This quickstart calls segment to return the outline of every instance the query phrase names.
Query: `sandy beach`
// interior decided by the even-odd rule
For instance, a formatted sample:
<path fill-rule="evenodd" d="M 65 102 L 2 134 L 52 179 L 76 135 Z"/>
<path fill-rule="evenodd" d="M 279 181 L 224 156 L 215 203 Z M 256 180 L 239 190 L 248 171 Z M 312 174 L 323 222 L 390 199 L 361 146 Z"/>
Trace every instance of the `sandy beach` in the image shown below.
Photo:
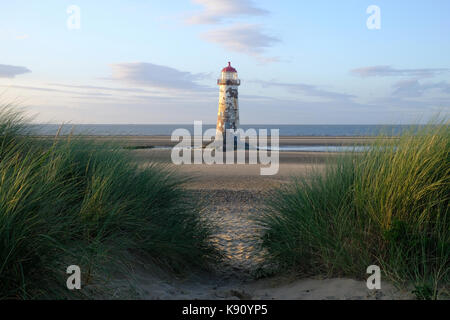
<path fill-rule="evenodd" d="M 309 146 L 313 145 L 324 146 L 351 145 L 360 145 L 374 140 L 374 137 L 360 136 L 279 136 L 279 143 L 281 146 L 290 145 L 300 145 Z M 179 142 L 171 140 L 171 136 L 156 135 L 150 136 L 140 136 L 126 135 L 116 136 L 112 135 L 108 136 L 96 136 L 84 135 L 77 138 L 93 139 L 100 142 L 104 141 L 105 142 L 114 141 L 126 146 L 158 146 L 156 147 L 166 146 L 170 147 L 174 146 Z M 35 136 L 38 138 L 48 139 L 48 136 Z"/>
<path fill-rule="evenodd" d="M 302 278 L 292 273 L 257 279 L 258 268 L 263 262 L 263 253 L 259 248 L 257 238 L 259 230 L 253 218 L 260 214 L 264 204 L 264 198 L 272 189 L 289 182 L 294 177 L 306 178 L 311 170 L 324 170 L 327 157 L 337 155 L 323 152 L 280 152 L 280 168 L 278 174 L 271 176 L 260 176 L 260 165 L 181 165 L 175 167 L 179 172 L 193 179 L 184 186 L 192 193 L 193 197 L 197 197 L 207 205 L 201 216 L 216 227 L 211 240 L 224 256 L 224 261 L 209 274 L 193 274 L 187 279 L 177 279 L 162 271 L 148 270 L 143 266 L 138 267 L 131 282 L 137 298 L 146 299 L 396 299 L 411 298 L 409 294 L 397 290 L 393 285 L 384 282 L 382 289 L 376 292 L 367 289 L 365 281 L 360 280 L 337 278 L 328 279 L 323 277 Z M 130 151 L 141 165 L 152 162 L 170 163 L 170 150 L 156 149 L 139 149 Z M 339 145 L 365 141 L 367 138 L 316 138 L 290 137 L 282 139 L 283 143 L 296 144 L 313 143 L 317 145 L 328 145 L 332 143 Z M 135 145 L 163 143 L 160 137 L 141 137 L 128 140 L 129 145 Z"/>

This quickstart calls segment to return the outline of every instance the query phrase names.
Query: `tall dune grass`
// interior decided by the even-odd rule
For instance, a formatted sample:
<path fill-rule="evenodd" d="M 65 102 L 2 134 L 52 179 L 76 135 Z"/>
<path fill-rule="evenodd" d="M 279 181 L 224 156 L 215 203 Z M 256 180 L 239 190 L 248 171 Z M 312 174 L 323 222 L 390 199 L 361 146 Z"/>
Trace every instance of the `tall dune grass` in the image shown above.
<path fill-rule="evenodd" d="M 450 130 L 447 124 L 439 123 L 416 128 L 402 134 L 398 139 L 387 139 L 381 136 L 366 153 L 354 152 L 343 155 L 322 172 L 313 172 L 308 180 L 297 180 L 288 186 L 277 190 L 268 202 L 268 210 L 259 221 L 265 229 L 263 236 L 263 246 L 267 249 L 270 258 L 282 267 L 290 267 L 307 274 L 320 274 L 366 278 L 366 268 L 373 264 L 380 266 L 385 278 L 407 287 L 412 287 L 418 298 L 435 298 L 441 295 L 447 295 L 450 283 L 450 220 L 449 216 L 450 178 Z"/>
<path fill-rule="evenodd" d="M 23 135 L 25 128 L 21 115 L 5 108 L 0 115 L 0 298 L 24 299 L 37 298 L 59 298 L 88 297 L 96 292 L 84 290 L 73 292 L 66 288 L 66 267 L 73 264 L 81 266 L 83 287 L 95 286 L 95 281 L 105 277 L 105 273 L 119 266 L 121 253 L 131 251 L 176 272 L 181 272 L 188 266 L 203 266 L 214 253 L 207 241 L 209 234 L 208 227 L 200 223 L 196 205 L 180 186 L 185 180 L 166 167 L 151 165 L 145 168 L 138 168 L 119 147 L 113 144 L 102 145 L 73 137 L 43 143 Z"/>

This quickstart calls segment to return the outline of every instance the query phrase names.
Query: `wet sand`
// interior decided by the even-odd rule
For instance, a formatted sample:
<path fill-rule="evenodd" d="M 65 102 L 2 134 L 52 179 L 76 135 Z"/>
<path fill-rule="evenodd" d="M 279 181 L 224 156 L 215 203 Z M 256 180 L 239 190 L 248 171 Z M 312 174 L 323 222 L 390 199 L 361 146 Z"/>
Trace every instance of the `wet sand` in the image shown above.
<path fill-rule="evenodd" d="M 337 155 L 320 152 L 280 152 L 280 171 L 274 176 L 260 176 L 260 165 L 237 164 L 219 165 L 181 165 L 175 167 L 180 173 L 194 178 L 184 186 L 196 197 L 201 199 L 207 204 L 202 216 L 217 228 L 210 241 L 224 254 L 224 261 L 210 274 L 194 274 L 187 279 L 179 280 L 161 272 L 156 275 L 143 268 L 137 270 L 132 281 L 137 298 L 148 299 L 395 299 L 411 298 L 407 293 L 396 290 L 392 285 L 384 283 L 381 291 L 374 292 L 367 289 L 365 282 L 351 279 L 325 279 L 317 278 L 299 279 L 295 275 L 287 274 L 258 280 L 254 280 L 254 274 L 263 261 L 264 252 L 259 249 L 258 236 L 260 231 L 254 220 L 263 210 L 264 200 L 270 190 L 291 181 L 292 177 L 307 178 L 311 170 L 324 170 L 327 158 Z M 150 162 L 170 163 L 170 150 L 154 149 L 130 150 L 137 162 L 143 165 Z M 291 144 L 295 141 L 302 144 L 306 141 L 320 145 L 326 145 L 332 140 L 337 144 L 348 143 L 347 138 L 300 138 L 291 137 L 286 140 Z M 142 143 L 134 140 L 131 144 Z"/>
<path fill-rule="evenodd" d="M 374 140 L 376 138 L 361 136 L 310 136 L 279 136 L 279 144 L 282 146 L 290 145 L 295 146 L 301 145 L 306 146 L 328 146 L 351 145 L 361 145 Z M 78 138 L 94 139 L 100 142 L 113 141 L 117 142 L 125 146 L 141 146 L 152 147 L 150 146 L 158 147 L 165 146 L 172 147 L 179 143 L 176 141 L 171 141 L 171 136 L 95 136 L 83 135 Z M 50 136 L 36 136 L 37 139 L 48 139 Z"/>

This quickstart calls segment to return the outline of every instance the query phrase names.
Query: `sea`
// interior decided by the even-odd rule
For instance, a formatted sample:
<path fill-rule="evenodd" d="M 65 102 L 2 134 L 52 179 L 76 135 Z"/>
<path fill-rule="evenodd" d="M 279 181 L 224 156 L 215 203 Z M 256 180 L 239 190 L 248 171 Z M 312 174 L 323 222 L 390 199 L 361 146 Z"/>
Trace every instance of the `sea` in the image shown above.
<path fill-rule="evenodd" d="M 54 135 L 60 130 L 60 135 L 76 134 L 81 135 L 106 136 L 142 136 L 171 135 L 174 130 L 181 128 L 186 129 L 192 134 L 194 133 L 193 124 L 67 124 L 63 125 L 53 124 L 29 124 L 30 134 L 37 135 Z M 245 130 L 252 128 L 258 131 L 261 129 L 267 129 L 270 136 L 270 129 L 279 129 L 279 136 L 315 136 L 319 137 L 348 136 L 372 136 L 381 134 L 388 135 L 397 135 L 404 131 L 413 128 L 409 125 L 268 125 L 241 125 L 241 128 Z M 208 129 L 215 128 L 215 124 L 204 124 L 202 128 L 203 132 Z"/>

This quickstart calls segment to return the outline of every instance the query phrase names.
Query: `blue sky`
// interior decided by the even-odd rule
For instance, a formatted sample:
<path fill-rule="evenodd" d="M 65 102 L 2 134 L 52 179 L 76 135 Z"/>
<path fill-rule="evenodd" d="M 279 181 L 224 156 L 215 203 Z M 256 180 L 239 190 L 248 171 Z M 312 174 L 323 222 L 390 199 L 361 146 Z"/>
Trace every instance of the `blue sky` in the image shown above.
<path fill-rule="evenodd" d="M 426 120 L 438 112 L 447 113 L 450 109 L 450 18 L 450 1 L 386 1 L 372 0 L 322 1 L 181 0 L 161 1 L 46 1 L 20 0 L 1 3 L 0 15 L 0 101 L 17 103 L 39 122 L 104 123 L 192 123 L 195 119 L 214 124 L 217 112 L 218 90 L 216 79 L 229 60 L 237 70 L 242 81 L 240 89 L 240 122 L 248 124 L 365 124 L 409 123 Z M 380 29 L 369 30 L 365 24 L 370 15 L 365 11 L 371 4 L 380 7 Z M 80 29 L 68 29 L 67 20 L 74 14 L 66 11 L 71 4 L 80 8 Z"/>

